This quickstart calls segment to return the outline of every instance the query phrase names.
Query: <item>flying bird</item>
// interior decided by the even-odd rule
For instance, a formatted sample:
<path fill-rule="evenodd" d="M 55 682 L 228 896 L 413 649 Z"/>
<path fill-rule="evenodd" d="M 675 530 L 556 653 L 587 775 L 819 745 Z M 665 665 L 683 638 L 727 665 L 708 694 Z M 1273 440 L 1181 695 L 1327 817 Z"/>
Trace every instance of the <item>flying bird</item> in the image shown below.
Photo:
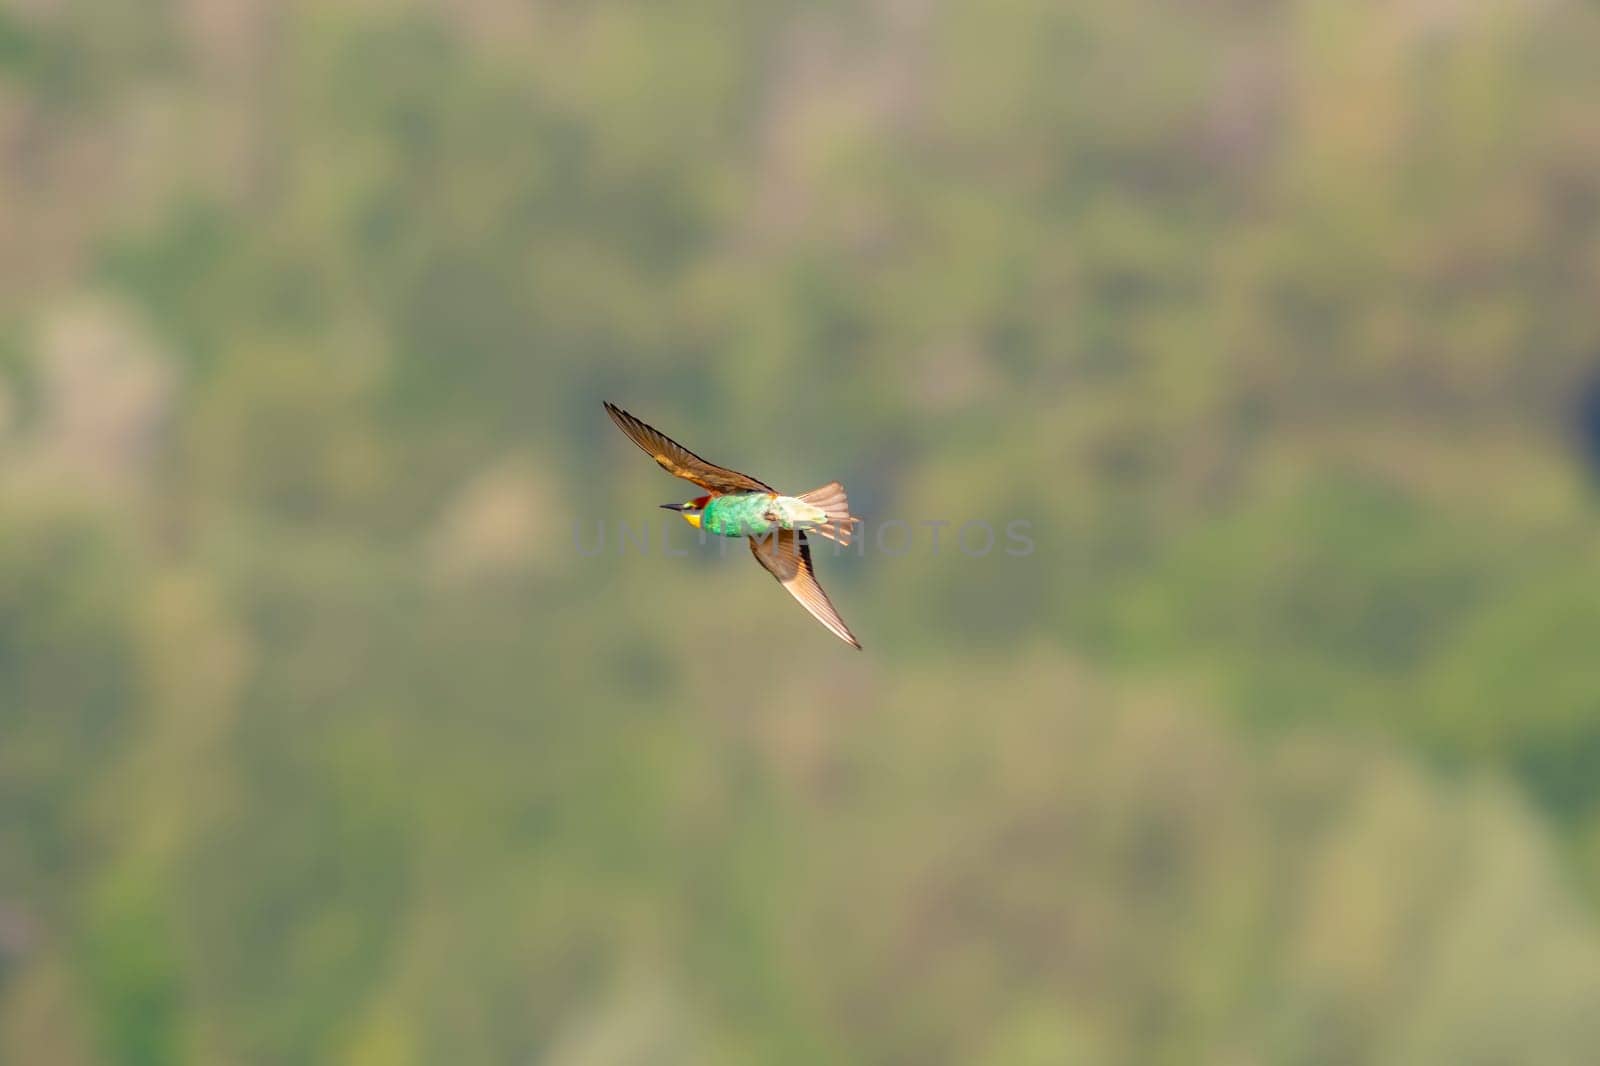
<path fill-rule="evenodd" d="M 679 514 L 692 526 L 723 537 L 748 537 L 754 557 L 808 612 L 839 638 L 858 649 L 862 648 L 816 580 L 806 531 L 848 545 L 858 518 L 850 514 L 845 489 L 836 481 L 796 496 L 785 496 L 755 478 L 709 462 L 608 401 L 604 409 L 619 428 L 665 470 L 706 490 L 706 494 L 684 503 L 660 505 Z"/>

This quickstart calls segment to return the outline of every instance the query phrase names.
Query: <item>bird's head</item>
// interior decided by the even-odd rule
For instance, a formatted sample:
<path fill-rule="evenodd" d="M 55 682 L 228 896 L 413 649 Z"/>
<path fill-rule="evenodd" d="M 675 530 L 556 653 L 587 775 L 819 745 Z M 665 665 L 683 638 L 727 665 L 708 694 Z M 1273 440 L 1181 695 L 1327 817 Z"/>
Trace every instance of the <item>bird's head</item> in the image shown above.
<path fill-rule="evenodd" d="M 701 526 L 701 513 L 711 497 L 707 495 L 681 504 L 662 504 L 662 508 L 678 512 L 683 519 L 697 529 Z"/>

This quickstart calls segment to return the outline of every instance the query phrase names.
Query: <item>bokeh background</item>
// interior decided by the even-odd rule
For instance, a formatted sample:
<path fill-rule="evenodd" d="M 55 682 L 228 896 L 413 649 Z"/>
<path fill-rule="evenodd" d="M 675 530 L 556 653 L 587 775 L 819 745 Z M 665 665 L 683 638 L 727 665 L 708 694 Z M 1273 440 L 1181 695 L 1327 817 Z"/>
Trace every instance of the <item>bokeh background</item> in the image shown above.
<path fill-rule="evenodd" d="M 1575 0 L 700 0 L 588 4 L 546 0 L 10 0 L 0 18 L 0 1062 L 24 1064 L 1095 1064 L 1585 1064 L 1600 1052 L 1600 444 L 1600 8 Z M 839 477 L 869 520 L 1032 522 L 1033 556 L 911 552 L 819 558 L 822 578 L 867 651 L 835 642 L 742 554 L 578 553 L 572 523 L 656 522 L 685 495 L 606 421 L 599 401 L 614 399 L 712 458 L 796 490 Z"/>

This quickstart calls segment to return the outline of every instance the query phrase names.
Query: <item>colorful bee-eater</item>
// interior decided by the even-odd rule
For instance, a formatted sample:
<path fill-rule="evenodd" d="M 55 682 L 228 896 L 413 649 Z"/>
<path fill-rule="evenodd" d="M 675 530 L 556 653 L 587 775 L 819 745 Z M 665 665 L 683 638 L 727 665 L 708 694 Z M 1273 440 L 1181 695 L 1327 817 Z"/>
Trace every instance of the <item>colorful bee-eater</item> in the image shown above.
<path fill-rule="evenodd" d="M 668 472 L 706 489 L 707 494 L 685 503 L 660 505 L 681 515 L 691 526 L 717 535 L 749 538 L 753 555 L 807 611 L 838 637 L 858 649 L 862 646 L 851 633 L 816 580 L 806 534 L 808 530 L 841 544 L 849 544 L 857 518 L 849 514 L 847 497 L 842 485 L 835 481 L 797 496 L 783 496 L 765 483 L 741 473 L 707 462 L 665 435 L 607 401 L 604 408 L 618 427 Z"/>

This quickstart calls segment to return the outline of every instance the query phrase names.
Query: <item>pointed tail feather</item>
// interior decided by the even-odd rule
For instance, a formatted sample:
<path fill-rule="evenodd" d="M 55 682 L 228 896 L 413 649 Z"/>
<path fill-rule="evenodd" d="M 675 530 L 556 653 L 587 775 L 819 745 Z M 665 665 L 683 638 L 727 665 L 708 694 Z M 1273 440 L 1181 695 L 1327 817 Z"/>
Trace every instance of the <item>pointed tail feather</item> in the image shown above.
<path fill-rule="evenodd" d="M 814 527 L 811 532 L 844 545 L 850 544 L 854 525 L 862 520 L 850 514 L 846 493 L 842 485 L 835 481 L 801 494 L 795 498 L 823 510 L 827 516 L 827 524 Z"/>

